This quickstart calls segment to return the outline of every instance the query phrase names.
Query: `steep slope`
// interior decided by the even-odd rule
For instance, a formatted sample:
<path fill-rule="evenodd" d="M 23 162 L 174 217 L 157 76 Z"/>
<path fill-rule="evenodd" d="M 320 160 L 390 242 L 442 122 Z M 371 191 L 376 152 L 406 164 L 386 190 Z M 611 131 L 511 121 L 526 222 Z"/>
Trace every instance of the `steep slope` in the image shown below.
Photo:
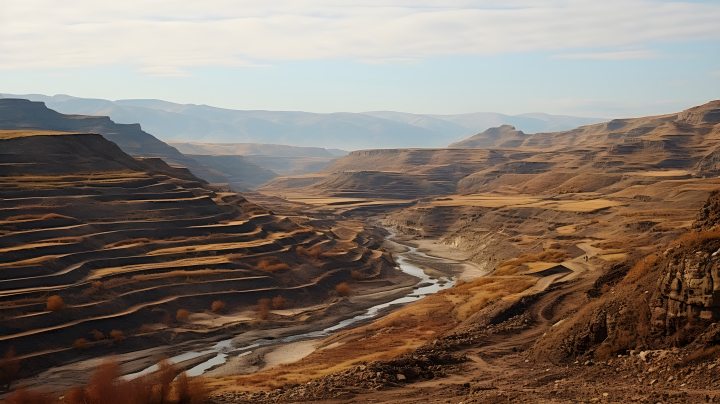
<path fill-rule="evenodd" d="M 51 377 L 39 379 L 40 386 L 60 389 L 88 379 L 87 370 L 74 380 L 52 366 L 123 352 L 124 372 L 129 373 L 150 365 L 159 353 L 169 354 L 186 343 L 209 338 L 229 338 L 256 325 L 259 317 L 265 326 L 303 325 L 309 311 L 317 320 L 329 312 L 336 316 L 348 315 L 358 308 L 342 308 L 347 302 L 336 297 L 335 286 L 347 281 L 358 291 L 364 286 L 350 274 L 355 270 L 371 288 L 393 289 L 396 282 L 408 281 L 396 269 L 388 253 L 379 250 L 384 238 L 381 232 L 358 223 L 314 222 L 305 216 L 279 217 L 231 192 L 220 192 L 206 187 L 198 180 L 178 179 L 173 168 L 159 160 L 134 159 L 101 135 L 24 130 L 0 131 L 0 285 L 0 352 L 15 347 L 24 377 L 46 370 Z M 271 311 L 258 315 L 258 300 L 279 298 L 299 314 Z"/>
<path fill-rule="evenodd" d="M 78 133 L 95 133 L 100 134 L 117 145 L 127 153 L 133 156 L 162 158 L 168 163 L 188 168 L 194 173 L 202 178 L 205 173 L 206 169 L 191 158 L 186 157 L 174 148 L 164 143 L 148 133 L 142 130 L 139 124 L 117 124 L 108 117 L 103 116 L 64 115 L 48 108 L 41 102 L 33 102 L 23 99 L 4 98 L 0 102 L 0 129 L 25 129 L 66 131 Z"/>

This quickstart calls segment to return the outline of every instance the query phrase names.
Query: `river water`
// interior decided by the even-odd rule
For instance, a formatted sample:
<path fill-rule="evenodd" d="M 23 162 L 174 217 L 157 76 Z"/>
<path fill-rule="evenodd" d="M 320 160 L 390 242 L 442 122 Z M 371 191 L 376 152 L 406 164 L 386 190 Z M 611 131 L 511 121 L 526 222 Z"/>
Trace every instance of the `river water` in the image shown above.
<path fill-rule="evenodd" d="M 276 345 L 303 340 L 309 340 L 327 337 L 340 330 L 360 321 L 370 319 L 377 316 L 380 311 L 390 306 L 409 303 L 453 286 L 456 282 L 449 278 L 441 278 L 435 279 L 430 277 L 419 267 L 411 263 L 409 258 L 413 256 L 427 260 L 434 260 L 447 262 L 452 260 L 434 258 L 418 251 L 413 247 L 407 246 L 409 251 L 399 254 L 397 258 L 397 265 L 400 270 L 419 279 L 413 291 L 402 297 L 395 300 L 368 308 L 365 313 L 348 319 L 343 320 L 332 326 L 322 330 L 288 336 L 275 339 L 256 339 L 248 342 L 241 347 L 233 347 L 231 343 L 232 339 L 223 340 L 205 350 L 188 352 L 169 359 L 176 363 L 216 353 L 212 358 L 187 370 L 188 376 L 196 376 L 201 375 L 206 371 L 211 368 L 224 363 L 231 357 L 238 357 L 251 354 L 256 348 L 269 345 Z M 125 375 L 123 379 L 130 380 L 157 370 L 158 366 L 154 365 L 139 372 Z M 388 239 L 395 236 L 391 234 Z"/>

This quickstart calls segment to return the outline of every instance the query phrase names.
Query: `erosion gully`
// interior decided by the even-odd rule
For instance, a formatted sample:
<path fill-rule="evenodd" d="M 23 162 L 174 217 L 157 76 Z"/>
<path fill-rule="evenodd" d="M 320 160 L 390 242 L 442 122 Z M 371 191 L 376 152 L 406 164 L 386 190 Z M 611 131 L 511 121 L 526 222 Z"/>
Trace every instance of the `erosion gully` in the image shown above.
<path fill-rule="evenodd" d="M 419 267 L 411 263 L 412 257 L 430 261 L 440 261 L 446 263 L 459 263 L 459 261 L 449 259 L 433 257 L 419 251 L 415 247 L 403 245 L 410 250 L 399 254 L 396 261 L 399 270 L 420 279 L 411 292 L 404 296 L 391 301 L 368 308 L 363 314 L 343 320 L 332 326 L 321 330 L 287 336 L 273 339 L 261 338 L 248 341 L 241 346 L 231 346 L 232 338 L 223 340 L 205 350 L 187 352 L 170 358 L 175 364 L 184 361 L 215 353 L 214 357 L 187 370 L 188 376 L 198 376 L 213 368 L 226 362 L 230 357 L 235 356 L 239 357 L 251 354 L 257 348 L 272 345 L 277 345 L 304 340 L 312 340 L 328 337 L 340 330 L 362 321 L 371 319 L 377 316 L 382 310 L 395 305 L 404 305 L 453 286 L 456 281 L 447 277 L 431 278 Z M 125 375 L 123 379 L 130 380 L 157 370 L 159 366 L 153 365 L 139 372 Z M 391 232 L 387 239 L 392 239 L 396 234 Z"/>

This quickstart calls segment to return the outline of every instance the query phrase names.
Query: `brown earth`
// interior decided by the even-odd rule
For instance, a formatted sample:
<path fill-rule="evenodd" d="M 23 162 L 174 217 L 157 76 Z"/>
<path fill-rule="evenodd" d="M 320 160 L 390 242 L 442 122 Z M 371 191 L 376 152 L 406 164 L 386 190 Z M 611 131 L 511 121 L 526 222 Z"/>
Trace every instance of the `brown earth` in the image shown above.
<path fill-rule="evenodd" d="M 385 232 L 357 221 L 315 220 L 301 214 L 276 215 L 234 193 L 215 190 L 189 172 L 168 165 L 159 159 L 135 159 L 99 135 L 0 130 L 2 173 L 0 177 L 0 353 L 13 347 L 21 364 L 21 378 L 44 372 L 42 378 L 27 379 L 26 384 L 60 391 L 85 382 L 99 358 L 122 353 L 121 368 L 127 374 L 157 362 L 163 356 L 192 349 L 193 343 L 229 338 L 244 331 L 303 326 L 311 330 L 333 312 L 336 317 L 351 316 L 365 304 L 337 297 L 335 287 L 345 281 L 360 295 L 367 290 L 391 289 L 414 281 L 396 271 L 390 254 L 382 250 Z M 258 300 L 280 297 L 295 313 L 289 316 L 272 312 L 266 318 L 258 310 Z M 82 371 L 54 371 L 72 363 L 85 363 Z M 361 275 L 362 283 L 351 276 L 353 271 Z"/>

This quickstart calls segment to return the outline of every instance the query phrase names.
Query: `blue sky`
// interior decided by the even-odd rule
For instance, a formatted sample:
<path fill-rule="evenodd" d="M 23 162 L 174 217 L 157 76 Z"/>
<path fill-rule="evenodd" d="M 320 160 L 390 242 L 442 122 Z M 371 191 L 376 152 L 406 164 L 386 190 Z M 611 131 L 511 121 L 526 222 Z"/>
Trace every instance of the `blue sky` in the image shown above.
<path fill-rule="evenodd" d="M 300 110 L 318 112 L 385 110 L 443 114 L 488 111 L 512 114 L 535 112 L 614 118 L 675 112 L 720 97 L 720 1 L 687 2 L 623 0 L 588 1 L 584 0 L 450 0 L 440 1 L 374 0 L 356 1 L 292 0 L 265 1 L 207 0 L 203 1 L 127 0 L 114 4 L 85 0 L 25 0 L 16 2 L 0 2 L 0 92 L 60 94 L 111 99 L 152 98 L 241 109 Z"/>

